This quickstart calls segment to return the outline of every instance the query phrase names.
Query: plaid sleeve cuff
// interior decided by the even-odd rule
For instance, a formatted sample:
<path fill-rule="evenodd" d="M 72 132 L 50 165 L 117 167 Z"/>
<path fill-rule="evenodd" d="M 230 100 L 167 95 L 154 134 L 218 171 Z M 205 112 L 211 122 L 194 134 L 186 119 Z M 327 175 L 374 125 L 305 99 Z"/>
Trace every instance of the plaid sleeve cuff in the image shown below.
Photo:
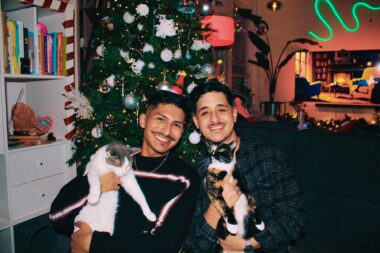
<path fill-rule="evenodd" d="M 260 244 L 261 248 L 268 248 L 271 244 L 272 239 L 273 241 L 273 236 L 269 229 L 267 227 L 265 230 L 259 233 L 254 237 L 259 244 Z"/>

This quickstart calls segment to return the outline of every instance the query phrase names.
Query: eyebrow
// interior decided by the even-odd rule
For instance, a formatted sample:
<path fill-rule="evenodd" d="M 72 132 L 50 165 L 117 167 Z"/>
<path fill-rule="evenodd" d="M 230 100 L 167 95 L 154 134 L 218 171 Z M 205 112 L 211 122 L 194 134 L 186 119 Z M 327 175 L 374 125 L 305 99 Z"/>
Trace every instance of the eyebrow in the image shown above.
<path fill-rule="evenodd" d="M 229 105 L 225 104 L 217 104 L 216 107 L 224 107 L 222 108 L 227 107 L 228 109 Z M 200 108 L 199 108 L 198 112 L 200 112 L 201 111 L 210 108 L 208 106 L 204 106 Z"/>
<path fill-rule="evenodd" d="M 169 118 L 165 115 L 160 113 L 156 113 L 152 116 L 160 116 L 166 119 L 167 119 Z M 187 123 L 184 121 L 180 121 L 176 120 L 173 122 L 178 123 L 184 125 Z"/>

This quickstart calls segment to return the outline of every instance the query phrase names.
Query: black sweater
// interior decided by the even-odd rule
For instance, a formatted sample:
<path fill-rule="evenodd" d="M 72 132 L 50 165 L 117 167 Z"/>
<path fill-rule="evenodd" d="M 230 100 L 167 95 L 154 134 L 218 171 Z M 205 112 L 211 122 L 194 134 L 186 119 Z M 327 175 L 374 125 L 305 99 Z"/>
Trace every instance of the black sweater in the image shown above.
<path fill-rule="evenodd" d="M 135 171 L 136 177 L 151 209 L 157 215 L 157 221 L 153 223 L 148 221 L 135 201 L 121 188 L 119 192 L 119 204 L 115 221 L 115 229 L 112 237 L 107 233 L 94 231 L 90 247 L 90 253 L 104 252 L 111 253 L 121 252 L 125 253 L 132 252 L 151 253 L 155 252 L 170 253 L 178 252 L 182 245 L 190 225 L 199 186 L 199 178 L 191 167 L 170 153 L 164 165 L 153 173 L 149 173 L 162 162 L 162 157 L 157 158 L 137 156 L 136 158 L 139 171 Z M 75 217 L 86 202 L 89 187 L 87 177 L 78 176 L 62 188 L 58 195 L 51 205 L 50 218 L 54 228 L 59 234 L 72 235 Z"/>

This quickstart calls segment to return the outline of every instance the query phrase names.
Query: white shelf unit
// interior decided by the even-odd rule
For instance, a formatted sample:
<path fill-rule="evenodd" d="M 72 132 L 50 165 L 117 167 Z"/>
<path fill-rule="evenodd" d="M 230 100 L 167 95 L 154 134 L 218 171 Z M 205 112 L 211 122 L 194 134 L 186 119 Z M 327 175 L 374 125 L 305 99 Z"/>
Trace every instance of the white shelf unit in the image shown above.
<path fill-rule="evenodd" d="M 76 175 L 76 168 L 68 166 L 66 162 L 71 156 L 71 143 L 65 139 L 65 134 L 69 131 L 63 119 L 67 117 L 68 112 L 64 109 L 65 97 L 61 94 L 65 94 L 66 77 L 62 76 L 15 74 L 5 73 L 4 62 L 3 63 L 4 45 L 0 42 L 0 151 L 0 253 L 13 253 L 18 251 L 15 245 L 14 226 L 48 212 L 52 201 L 62 186 Z M 16 103 L 21 90 L 23 90 L 20 102 L 30 105 L 37 116 L 50 116 L 54 121 L 53 125 L 49 132 L 53 132 L 58 141 L 45 144 L 25 146 L 8 147 L 6 139 L 9 133 L 13 133 L 13 128 L 10 122 L 12 106 Z M 7 14 L 7 18 L 20 21 L 31 31 L 37 31 L 37 22 L 44 22 L 50 32 L 64 32 L 63 23 L 65 19 L 65 13 L 61 13 L 35 6 L 21 4 L 15 0 L 0 0 L 0 9 Z M 3 41 L 4 34 L 0 31 L 0 41 Z"/>

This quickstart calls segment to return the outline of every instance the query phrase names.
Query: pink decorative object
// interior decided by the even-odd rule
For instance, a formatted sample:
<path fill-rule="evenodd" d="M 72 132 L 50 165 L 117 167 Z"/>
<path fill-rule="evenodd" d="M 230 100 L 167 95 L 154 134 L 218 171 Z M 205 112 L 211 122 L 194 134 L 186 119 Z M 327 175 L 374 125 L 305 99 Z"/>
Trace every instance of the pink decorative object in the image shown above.
<path fill-rule="evenodd" d="M 234 43 L 234 21 L 231 17 L 214 15 L 209 15 L 211 16 L 205 16 L 205 17 L 201 22 L 204 27 L 208 24 L 210 29 L 216 31 L 212 32 L 206 32 L 202 35 L 207 36 L 208 36 L 207 40 L 213 47 L 217 47 L 230 46 Z"/>
<path fill-rule="evenodd" d="M 43 116 L 45 117 L 38 116 L 35 121 L 35 127 L 40 131 L 43 133 L 49 132 L 48 131 L 53 125 L 53 119 L 49 116 Z"/>
<path fill-rule="evenodd" d="M 40 29 L 42 33 L 48 33 L 48 31 L 47 27 L 44 23 L 38 22 L 37 25 L 39 29 Z"/>

